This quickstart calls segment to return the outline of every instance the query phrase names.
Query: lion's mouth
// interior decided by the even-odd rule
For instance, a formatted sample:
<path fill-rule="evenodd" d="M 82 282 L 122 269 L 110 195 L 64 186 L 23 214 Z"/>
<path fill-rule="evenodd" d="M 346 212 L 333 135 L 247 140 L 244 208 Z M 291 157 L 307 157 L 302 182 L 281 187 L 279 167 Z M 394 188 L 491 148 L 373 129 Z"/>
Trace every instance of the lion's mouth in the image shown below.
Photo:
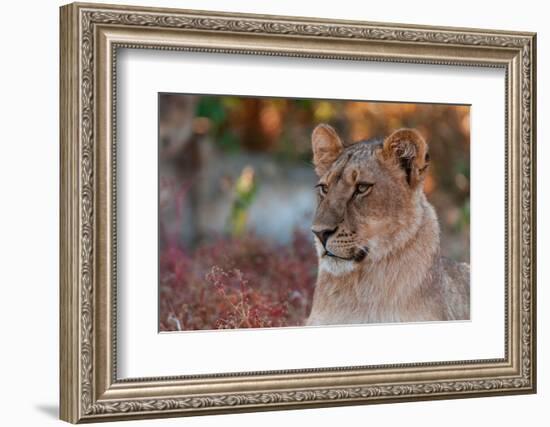
<path fill-rule="evenodd" d="M 358 250 L 356 254 L 355 254 L 351 257 L 342 257 L 335 254 L 331 252 L 327 249 L 325 247 L 325 253 L 322 255 L 328 257 L 335 258 L 347 261 L 351 261 L 360 262 L 365 259 L 369 252 L 368 247 L 363 247 Z"/>

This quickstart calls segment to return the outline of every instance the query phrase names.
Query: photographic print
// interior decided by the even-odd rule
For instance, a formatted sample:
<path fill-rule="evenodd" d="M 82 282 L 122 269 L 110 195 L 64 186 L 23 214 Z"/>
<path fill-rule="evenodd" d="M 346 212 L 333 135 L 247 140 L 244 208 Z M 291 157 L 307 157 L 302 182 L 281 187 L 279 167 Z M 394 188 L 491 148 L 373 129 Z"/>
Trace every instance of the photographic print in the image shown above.
<path fill-rule="evenodd" d="M 278 98 L 159 93 L 159 330 L 174 331 L 468 320 L 470 316 L 470 109 L 468 105 Z"/>

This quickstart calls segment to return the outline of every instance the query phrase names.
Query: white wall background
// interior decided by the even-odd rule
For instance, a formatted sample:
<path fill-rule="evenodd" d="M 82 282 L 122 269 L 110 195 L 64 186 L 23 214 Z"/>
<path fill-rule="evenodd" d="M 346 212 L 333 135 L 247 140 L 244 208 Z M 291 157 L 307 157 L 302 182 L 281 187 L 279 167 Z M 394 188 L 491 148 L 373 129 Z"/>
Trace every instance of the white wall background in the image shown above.
<path fill-rule="evenodd" d="M 0 321 L 2 348 L 0 352 L 0 393 L 2 425 L 48 426 L 62 423 L 57 418 L 58 386 L 58 208 L 58 8 L 62 3 L 56 0 L 11 2 L 3 4 L 1 31 L 2 55 L 0 86 L 0 145 Z M 550 234 L 550 196 L 546 190 L 550 177 L 550 169 L 543 166 L 550 160 L 549 136 L 550 128 L 542 118 L 550 116 L 548 81 L 545 76 L 550 75 L 550 34 L 544 2 L 534 0 L 485 2 L 465 0 L 450 3 L 431 1 L 366 2 L 354 0 L 298 2 L 294 0 L 279 0 L 268 2 L 240 0 L 161 0 L 133 0 L 132 4 L 200 9 L 393 22 L 534 31 L 538 32 L 538 165 L 538 219 L 538 246 L 539 260 L 538 283 L 539 318 L 538 323 L 539 393 L 533 395 L 292 411 L 272 412 L 153 421 L 128 422 L 123 425 L 176 425 L 199 426 L 235 425 L 249 426 L 264 425 L 398 425 L 403 422 L 413 426 L 544 425 L 548 422 L 550 376 L 547 367 L 550 354 L 550 338 L 546 335 L 550 320 L 548 281 L 550 270 L 545 258 L 550 251 L 550 244 L 544 237 Z"/>

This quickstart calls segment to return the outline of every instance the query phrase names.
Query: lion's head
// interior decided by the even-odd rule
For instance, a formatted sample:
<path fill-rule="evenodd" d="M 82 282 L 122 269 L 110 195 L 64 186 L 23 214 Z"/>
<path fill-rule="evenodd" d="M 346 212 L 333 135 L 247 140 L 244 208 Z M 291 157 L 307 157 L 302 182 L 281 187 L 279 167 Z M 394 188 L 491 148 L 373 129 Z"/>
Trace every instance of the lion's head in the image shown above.
<path fill-rule="evenodd" d="M 422 220 L 422 208 L 425 201 L 422 184 L 429 161 L 428 146 L 420 134 L 413 129 L 399 129 L 383 140 L 371 140 L 350 144 L 344 144 L 333 128 L 324 123 L 316 127 L 312 135 L 313 160 L 319 180 L 317 186 L 318 202 L 312 227 L 319 257 L 335 265 L 355 265 L 366 259 L 378 260 L 402 246 L 414 235 Z"/>

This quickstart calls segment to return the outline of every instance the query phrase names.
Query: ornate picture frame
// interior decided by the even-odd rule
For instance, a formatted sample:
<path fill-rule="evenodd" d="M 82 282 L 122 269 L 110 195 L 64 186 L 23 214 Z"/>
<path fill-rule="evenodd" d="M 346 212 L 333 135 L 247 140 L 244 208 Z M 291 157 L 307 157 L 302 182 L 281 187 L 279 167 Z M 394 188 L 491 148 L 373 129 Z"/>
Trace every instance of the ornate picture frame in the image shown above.
<path fill-rule="evenodd" d="M 268 410 L 530 393 L 536 392 L 536 127 L 536 35 L 532 33 L 343 21 L 75 3 L 61 7 L 60 68 L 61 203 L 60 234 L 60 418 L 71 423 Z M 119 48 L 164 50 L 406 63 L 494 67 L 505 69 L 506 134 L 506 194 L 505 231 L 506 251 L 505 292 L 506 296 L 504 358 L 500 359 L 334 368 L 194 376 L 117 379 L 116 289 L 117 257 L 116 210 L 116 61 Z"/>

